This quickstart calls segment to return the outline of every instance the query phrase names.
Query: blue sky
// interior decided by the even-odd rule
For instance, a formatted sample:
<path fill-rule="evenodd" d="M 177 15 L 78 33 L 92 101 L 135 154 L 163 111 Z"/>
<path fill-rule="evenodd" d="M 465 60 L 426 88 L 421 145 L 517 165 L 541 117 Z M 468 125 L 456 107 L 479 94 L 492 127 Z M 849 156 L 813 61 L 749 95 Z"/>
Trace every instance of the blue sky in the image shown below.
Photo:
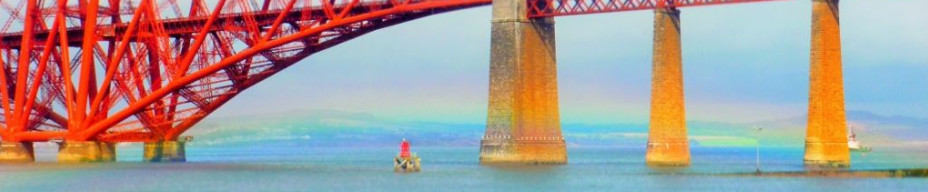
<path fill-rule="evenodd" d="M 475 123 L 485 123 L 489 62 L 490 7 L 482 7 L 423 18 L 377 31 L 321 52 L 246 91 L 218 110 L 214 116 L 231 116 L 327 109 L 369 113 L 394 120 Z M 799 0 L 682 9 L 682 36 L 687 116 L 689 120 L 740 122 L 786 118 L 805 114 L 808 97 L 808 77 L 811 1 Z M 597 124 L 620 123 L 647 123 L 650 87 L 653 12 L 649 11 L 628 12 L 562 17 L 556 19 L 558 74 L 562 123 Z M 841 1 L 842 44 L 847 104 L 848 110 L 864 110 L 886 115 L 928 117 L 928 25 L 928 1 L 918 0 L 868 1 Z"/>

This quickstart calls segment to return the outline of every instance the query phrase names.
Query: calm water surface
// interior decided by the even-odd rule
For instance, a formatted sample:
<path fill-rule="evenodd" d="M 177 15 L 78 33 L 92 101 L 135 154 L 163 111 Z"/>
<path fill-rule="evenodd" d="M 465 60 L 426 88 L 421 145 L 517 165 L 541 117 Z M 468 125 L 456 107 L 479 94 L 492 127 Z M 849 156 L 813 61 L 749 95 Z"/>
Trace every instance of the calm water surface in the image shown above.
<path fill-rule="evenodd" d="M 928 188 L 928 178 L 849 178 L 725 176 L 717 173 L 753 172 L 755 168 L 755 148 L 693 148 L 692 167 L 682 169 L 652 169 L 644 165 L 644 150 L 640 148 L 569 148 L 569 165 L 548 167 L 497 168 L 478 165 L 478 147 L 413 148 L 423 159 L 423 171 L 415 174 L 400 174 L 392 172 L 392 158 L 397 148 L 328 148 L 287 146 L 263 147 L 189 147 L 187 163 L 141 163 L 140 146 L 120 147 L 118 163 L 79 164 L 65 165 L 53 163 L 41 163 L 18 165 L 0 165 L 0 191 L 280 191 L 393 191 L 402 190 L 425 191 L 638 191 L 671 190 L 703 191 L 707 190 L 772 191 L 922 191 Z M 927 168 L 928 162 L 925 158 L 926 150 L 884 150 L 864 155 L 853 154 L 853 170 L 899 168 Z M 761 153 L 762 169 L 766 171 L 802 171 L 802 148 L 763 148 Z M 39 161 L 54 161 L 54 151 L 39 149 Z"/>

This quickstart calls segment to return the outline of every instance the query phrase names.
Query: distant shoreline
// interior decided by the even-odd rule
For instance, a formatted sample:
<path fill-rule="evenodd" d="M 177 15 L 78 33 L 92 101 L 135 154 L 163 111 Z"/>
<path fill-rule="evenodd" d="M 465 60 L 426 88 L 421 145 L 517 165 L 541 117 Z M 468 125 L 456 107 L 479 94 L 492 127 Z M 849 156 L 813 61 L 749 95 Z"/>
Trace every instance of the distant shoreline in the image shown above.
<path fill-rule="evenodd" d="M 907 177 L 928 178 L 928 168 L 909 168 L 907 169 L 889 169 L 867 170 L 849 170 L 845 169 L 823 170 L 791 171 L 781 172 L 783 171 L 773 172 L 763 172 L 724 174 L 721 175 L 742 176 L 780 177 L 819 177 L 842 178 L 902 178 Z"/>

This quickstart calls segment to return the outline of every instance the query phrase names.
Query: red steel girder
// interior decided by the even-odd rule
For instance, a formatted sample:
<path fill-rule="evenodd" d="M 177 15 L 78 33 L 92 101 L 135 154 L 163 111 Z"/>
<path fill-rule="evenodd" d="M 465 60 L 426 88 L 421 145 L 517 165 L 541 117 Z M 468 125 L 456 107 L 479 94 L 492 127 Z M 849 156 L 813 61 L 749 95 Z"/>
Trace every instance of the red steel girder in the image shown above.
<path fill-rule="evenodd" d="M 528 0 L 528 17 L 532 18 L 545 17 L 575 15 L 612 12 L 654 9 L 664 7 L 683 7 L 726 4 L 770 1 L 779 1 L 777 0 Z"/>

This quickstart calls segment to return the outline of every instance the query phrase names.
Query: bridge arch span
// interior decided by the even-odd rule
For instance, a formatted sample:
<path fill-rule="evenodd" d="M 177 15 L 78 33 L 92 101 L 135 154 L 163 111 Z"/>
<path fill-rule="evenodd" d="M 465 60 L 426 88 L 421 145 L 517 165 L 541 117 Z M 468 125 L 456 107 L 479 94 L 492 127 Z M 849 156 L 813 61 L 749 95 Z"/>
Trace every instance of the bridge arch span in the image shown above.
<path fill-rule="evenodd" d="M 472 7 L 490 4 L 489 0 L 471 0 L 467 1 L 423 1 L 381 10 L 333 20 L 312 28 L 305 29 L 295 33 L 285 35 L 251 47 L 226 58 L 210 66 L 191 73 L 182 78 L 172 81 L 162 88 L 128 106 L 119 112 L 95 124 L 77 135 L 76 139 L 88 139 L 110 128 L 119 122 L 161 99 L 191 84 L 215 74 L 221 70 L 238 64 L 266 51 L 295 42 L 303 41 L 326 32 L 353 25 L 362 26 L 354 31 L 346 33 L 306 49 L 289 58 L 279 66 L 279 70 L 273 71 L 275 73 L 313 54 L 375 30 L 432 15 Z M 164 140 L 174 140 L 206 115 L 182 122 L 162 135 Z M 223 104 L 235 95 L 212 103 L 208 106 L 203 108 L 203 112 L 208 114 Z M 269 74 L 249 80 L 249 82 L 244 83 L 239 92 L 263 80 L 273 74 Z"/>

